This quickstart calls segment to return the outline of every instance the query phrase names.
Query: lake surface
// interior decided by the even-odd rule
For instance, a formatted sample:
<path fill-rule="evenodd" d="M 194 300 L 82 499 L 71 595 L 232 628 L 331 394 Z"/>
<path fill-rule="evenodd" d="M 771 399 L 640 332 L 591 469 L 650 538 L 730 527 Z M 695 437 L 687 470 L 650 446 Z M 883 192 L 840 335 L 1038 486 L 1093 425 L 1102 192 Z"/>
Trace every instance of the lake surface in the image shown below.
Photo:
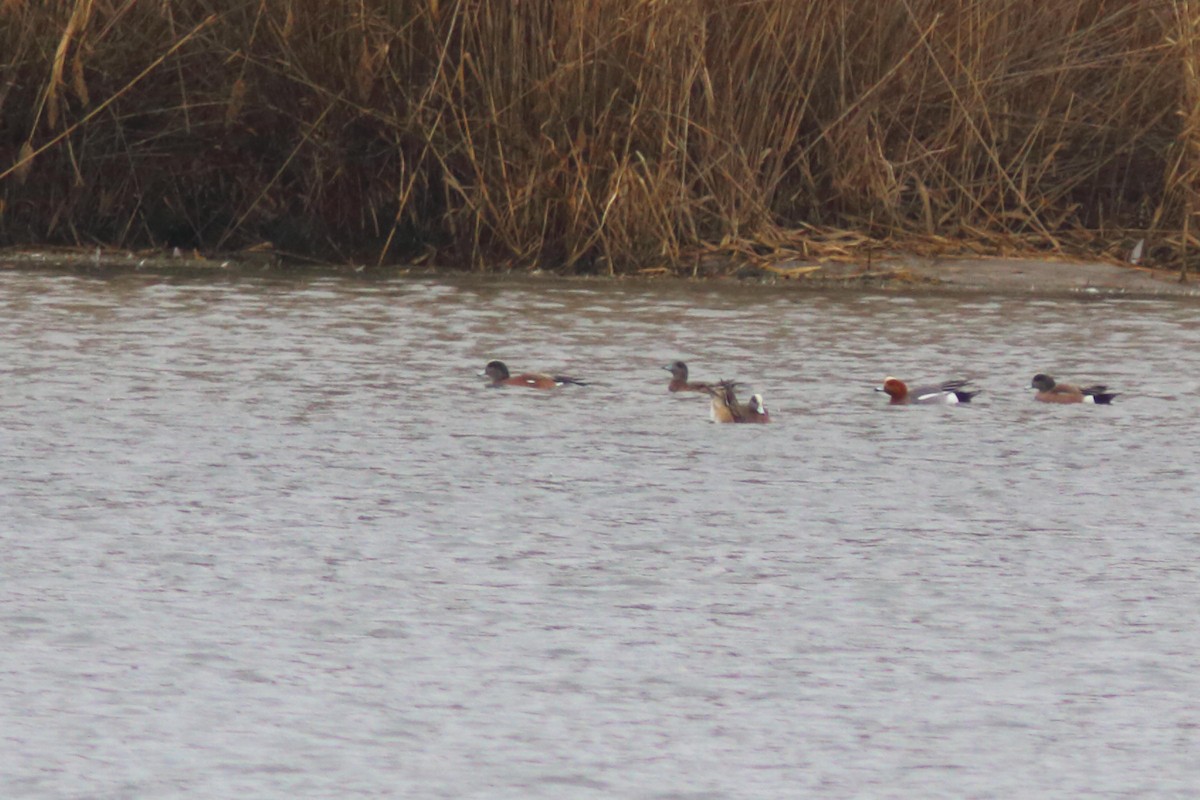
<path fill-rule="evenodd" d="M 1200 413 L 1200 315 L 1196 301 L 824 293 L 712 284 L 454 279 L 178 279 L 0 272 L 0 797 L 11 798 L 303 797 L 526 798 L 831 798 L 1194 797 L 1200 783 Z M 687 360 L 694 379 L 735 378 L 765 395 L 774 425 L 712 425 L 704 398 L 668 395 L 665 363 Z M 918 383 L 970 375 L 984 391 L 969 407 L 889 407 L 872 389 L 890 374 Z M 553 392 L 484 388 L 476 375 L 490 359 L 577 375 L 592 384 Z M 1036 372 L 1108 385 L 1122 394 L 1112 407 L 1034 404 L 1029 379 Z"/>

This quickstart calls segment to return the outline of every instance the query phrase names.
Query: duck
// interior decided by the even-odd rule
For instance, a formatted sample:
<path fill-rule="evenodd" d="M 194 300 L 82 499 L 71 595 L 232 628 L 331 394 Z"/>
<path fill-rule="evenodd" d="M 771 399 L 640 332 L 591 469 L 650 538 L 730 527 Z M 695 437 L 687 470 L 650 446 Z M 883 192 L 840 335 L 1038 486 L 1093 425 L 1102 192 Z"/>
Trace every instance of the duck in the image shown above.
<path fill-rule="evenodd" d="M 1056 382 L 1054 378 L 1046 374 L 1040 373 L 1032 377 L 1031 388 L 1038 390 L 1033 399 L 1041 402 L 1067 404 L 1073 403 L 1111 404 L 1112 401 L 1119 393 L 1108 392 L 1106 385 L 1099 385 L 1081 386 Z"/>
<path fill-rule="evenodd" d="M 743 422 L 752 423 L 770 423 L 770 416 L 761 394 L 756 393 L 751 396 L 743 408 Z"/>
<path fill-rule="evenodd" d="M 688 367 L 684 361 L 676 361 L 662 368 L 672 373 L 672 378 L 668 385 L 668 392 L 708 392 L 710 388 L 709 384 L 701 382 L 688 382 Z"/>
<path fill-rule="evenodd" d="M 752 395 L 749 401 L 743 405 L 737 400 L 735 389 L 738 383 L 728 380 L 722 380 L 714 386 L 710 386 L 707 391 L 711 398 L 710 409 L 710 416 L 713 422 L 722 423 L 768 423 L 770 418 L 761 394 Z"/>
<path fill-rule="evenodd" d="M 545 390 L 558 388 L 567 385 L 587 386 L 587 383 L 576 378 L 563 375 L 554 375 L 536 372 L 528 372 L 512 375 L 504 362 L 493 360 L 488 363 L 479 376 L 489 378 L 491 387 L 516 386 Z"/>
<path fill-rule="evenodd" d="M 902 381 L 889 375 L 875 391 L 888 393 L 891 405 L 910 404 L 948 404 L 967 403 L 981 391 L 965 389 L 970 382 L 969 379 L 956 379 L 944 381 L 935 385 L 927 385 L 910 388 Z"/>

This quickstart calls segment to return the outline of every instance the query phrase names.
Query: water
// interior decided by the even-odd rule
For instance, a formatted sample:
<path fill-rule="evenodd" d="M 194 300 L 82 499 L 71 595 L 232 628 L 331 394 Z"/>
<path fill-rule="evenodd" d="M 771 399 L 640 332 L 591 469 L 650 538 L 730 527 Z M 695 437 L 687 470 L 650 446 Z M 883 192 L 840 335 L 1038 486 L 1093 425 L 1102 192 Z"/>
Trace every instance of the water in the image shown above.
<path fill-rule="evenodd" d="M 1200 779 L 1200 513 L 1196 498 L 1200 324 L 1193 301 L 806 293 L 721 285 L 455 280 L 171 280 L 140 276 L 103 279 L 0 272 L 0 632 L 0 797 L 644 798 L 1193 796 Z M 701 397 L 667 395 L 665 363 L 686 359 L 695 379 L 738 378 L 765 394 L 775 424 L 713 426 Z M 917 383 L 970 374 L 985 391 L 972 406 L 888 408 L 872 388 L 890 373 Z M 553 393 L 484 389 L 475 375 L 488 359 L 576 374 L 593 385 Z M 1037 372 L 1108 384 L 1123 394 L 1111 408 L 1033 404 L 1027 382 Z"/>

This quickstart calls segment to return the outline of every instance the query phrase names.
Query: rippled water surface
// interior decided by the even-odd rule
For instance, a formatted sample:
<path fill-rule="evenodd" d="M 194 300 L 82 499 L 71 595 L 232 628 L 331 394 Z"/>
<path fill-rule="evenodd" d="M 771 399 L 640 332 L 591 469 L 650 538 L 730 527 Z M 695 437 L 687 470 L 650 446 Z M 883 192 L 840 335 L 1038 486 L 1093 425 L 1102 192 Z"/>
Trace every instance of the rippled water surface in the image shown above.
<path fill-rule="evenodd" d="M 307 797 L 521 798 L 1192 797 L 1200 783 L 1200 506 L 1197 497 L 1200 319 L 1195 302 L 830 294 L 719 285 L 411 279 L 392 282 L 99 278 L 0 272 L 0 732 L 0 795 L 6 798 Z M 712 425 L 701 397 L 667 395 L 664 363 L 684 358 L 697 378 L 734 377 L 766 395 L 772 426 Z M 971 406 L 888 408 L 872 389 L 888 373 L 922 382 L 969 374 L 985 391 Z M 578 375 L 592 384 L 552 393 L 484 389 L 475 375 L 488 359 Z M 1107 384 L 1123 394 L 1112 407 L 1040 405 L 1026 387 L 1036 371 Z"/>

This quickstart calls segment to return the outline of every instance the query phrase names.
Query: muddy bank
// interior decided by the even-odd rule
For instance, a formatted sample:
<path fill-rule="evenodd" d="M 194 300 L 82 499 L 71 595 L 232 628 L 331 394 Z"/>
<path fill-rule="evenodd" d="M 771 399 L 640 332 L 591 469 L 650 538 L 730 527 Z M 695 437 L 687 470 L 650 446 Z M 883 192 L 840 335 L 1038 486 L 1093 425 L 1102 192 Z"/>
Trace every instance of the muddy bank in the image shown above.
<path fill-rule="evenodd" d="M 990 258 L 939 257 L 935 258 L 899 258 L 882 261 L 870 266 L 862 264 L 827 264 L 797 280 L 803 280 L 813 285 L 873 285 L 899 289 L 906 287 L 930 289 L 951 292 L 978 292 L 1012 294 L 1061 294 L 1080 293 L 1114 295 L 1190 297 L 1200 295 L 1200 284 L 1195 280 L 1181 282 L 1177 271 L 1160 270 L 1105 262 L 1052 260 L 1004 257 Z M 779 268 L 765 268 L 774 274 Z"/>
<path fill-rule="evenodd" d="M 1200 278 L 1181 283 L 1178 272 L 1105 262 L 1013 258 L 893 256 L 869 262 L 833 262 L 820 264 L 792 262 L 761 263 L 713 261 L 697 268 L 647 270 L 638 276 L 615 276 L 611 280 L 669 280 L 674 279 L 767 284 L 812 290 L 857 288 L 892 291 L 1050 295 L 1074 293 L 1108 295 L 1190 297 L 1200 296 Z M 25 248 L 0 252 L 0 269 L 31 269 L 103 275 L 128 274 L 189 276 L 218 275 L 239 276 L 338 275 L 383 278 L 405 275 L 464 275 L 462 271 L 426 265 L 395 265 L 372 267 L 286 260 L 270 253 L 242 253 L 221 257 L 207 257 L 197 253 L 138 253 L 118 251 Z M 507 274 L 552 277 L 551 270 Z"/>

